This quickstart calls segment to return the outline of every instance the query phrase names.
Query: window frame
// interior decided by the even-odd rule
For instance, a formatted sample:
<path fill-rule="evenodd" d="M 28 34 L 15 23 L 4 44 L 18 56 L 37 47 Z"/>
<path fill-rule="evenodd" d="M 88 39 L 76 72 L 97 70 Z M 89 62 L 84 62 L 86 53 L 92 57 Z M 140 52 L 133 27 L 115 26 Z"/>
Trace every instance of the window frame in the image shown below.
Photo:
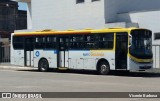
<path fill-rule="evenodd" d="M 76 0 L 76 4 L 80 4 L 85 2 L 85 0 Z"/>
<path fill-rule="evenodd" d="M 101 0 L 90 0 L 93 2 L 99 1 Z"/>
<path fill-rule="evenodd" d="M 156 32 L 155 34 L 154 32 L 154 40 L 160 40 L 160 32 Z"/>

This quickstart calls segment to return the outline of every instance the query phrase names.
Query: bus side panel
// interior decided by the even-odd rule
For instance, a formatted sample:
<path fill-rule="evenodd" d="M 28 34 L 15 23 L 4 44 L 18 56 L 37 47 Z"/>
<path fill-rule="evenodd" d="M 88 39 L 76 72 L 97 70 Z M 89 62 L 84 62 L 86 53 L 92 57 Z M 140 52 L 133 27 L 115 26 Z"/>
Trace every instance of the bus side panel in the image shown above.
<path fill-rule="evenodd" d="M 82 69 L 91 70 L 95 70 L 98 68 L 96 67 L 99 60 L 101 59 L 105 59 L 109 62 L 110 68 L 111 70 L 115 70 L 115 52 L 113 51 L 97 51 L 99 50 L 95 51 L 86 51 L 80 50 L 82 51 L 69 51 L 69 68 L 74 69 Z"/>
<path fill-rule="evenodd" d="M 84 69 L 83 64 L 83 51 L 81 50 L 82 51 L 74 50 L 70 50 L 69 53 L 69 68 L 72 69 Z"/>
<path fill-rule="evenodd" d="M 85 58 L 84 61 L 84 69 L 91 70 L 96 70 L 96 58 L 90 57 L 92 58 Z"/>
<path fill-rule="evenodd" d="M 107 61 L 108 61 L 110 68 L 110 70 L 115 70 L 115 51 L 106 51 L 105 54 L 105 56 L 104 56 Z"/>
<path fill-rule="evenodd" d="M 55 50 L 34 50 L 34 67 L 38 67 L 38 62 L 39 64 L 40 59 L 44 58 L 47 59 L 48 63 L 49 63 L 49 67 L 52 68 L 57 68 L 57 55 Z"/>
<path fill-rule="evenodd" d="M 20 66 L 24 66 L 24 50 L 20 49 L 22 50 L 18 49 L 16 51 L 13 47 L 13 37 L 14 33 L 12 33 L 11 38 L 11 49 L 10 47 L 11 51 L 10 50 L 11 54 L 10 56 L 12 57 L 10 57 L 11 61 L 11 64 Z"/>
<path fill-rule="evenodd" d="M 141 70 L 152 69 L 153 68 L 153 64 L 151 63 L 140 63 L 136 62 L 129 58 L 129 65 L 128 70 L 133 71 L 137 71 Z M 143 69 L 139 67 L 144 67 L 144 68 L 145 69 Z M 151 67 L 149 68 L 145 68 L 145 67 Z"/>
<path fill-rule="evenodd" d="M 14 33 L 12 33 L 11 36 L 11 49 L 10 47 L 11 51 L 10 50 L 11 54 L 10 57 L 11 55 L 10 59 L 11 57 L 11 64 L 16 65 L 18 65 L 16 61 L 16 57 L 17 59 L 15 52 L 17 50 L 14 50 L 13 45 L 13 37 Z"/>
<path fill-rule="evenodd" d="M 18 65 L 16 62 L 16 58 L 17 58 L 15 54 L 15 50 L 11 47 L 11 64 L 14 65 Z"/>
<path fill-rule="evenodd" d="M 10 52 L 11 55 L 10 60 L 11 58 L 11 62 L 9 62 L 13 65 L 15 65 L 15 61 L 14 63 L 15 60 L 14 51 L 11 47 L 11 54 Z"/>
<path fill-rule="evenodd" d="M 24 50 L 14 50 L 11 54 L 11 64 L 12 64 L 20 66 L 24 66 Z M 14 54 L 14 55 L 13 56 L 13 54 Z"/>
<path fill-rule="evenodd" d="M 88 51 L 82 50 L 78 50 L 80 51 L 74 50 L 76 51 L 69 51 L 69 68 L 74 69 L 83 69 L 92 70 L 96 70 L 96 58 L 90 56 L 90 51 L 86 50 Z"/>
<path fill-rule="evenodd" d="M 96 70 L 96 58 L 90 56 L 90 51 L 86 50 L 82 50 L 76 51 L 77 50 L 73 51 L 69 51 L 69 68 L 74 69 L 81 69 L 92 70 Z"/>
<path fill-rule="evenodd" d="M 19 66 L 24 66 L 24 50 L 20 50 L 16 52 L 18 52 L 18 60 Z"/>
<path fill-rule="evenodd" d="M 11 62 L 11 64 L 15 65 L 15 61 L 14 63 L 15 59 L 15 57 L 14 53 L 15 55 L 14 51 L 15 52 L 13 48 L 13 34 L 15 33 L 12 33 L 11 36 L 11 49 L 10 47 L 11 51 L 10 52 L 11 56 L 10 54 L 11 58 L 10 56 Z"/>

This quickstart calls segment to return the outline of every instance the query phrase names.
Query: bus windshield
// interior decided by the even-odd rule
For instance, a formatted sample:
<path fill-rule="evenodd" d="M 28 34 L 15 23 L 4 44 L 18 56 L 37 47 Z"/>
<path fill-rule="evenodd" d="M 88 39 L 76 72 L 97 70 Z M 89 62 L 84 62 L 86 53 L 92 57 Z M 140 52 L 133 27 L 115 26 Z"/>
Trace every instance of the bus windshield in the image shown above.
<path fill-rule="evenodd" d="M 152 53 L 152 32 L 148 30 L 134 30 L 131 32 L 132 40 L 132 41 L 130 49 L 130 54 L 135 57 L 137 58 L 144 59 L 151 59 L 153 54 Z"/>

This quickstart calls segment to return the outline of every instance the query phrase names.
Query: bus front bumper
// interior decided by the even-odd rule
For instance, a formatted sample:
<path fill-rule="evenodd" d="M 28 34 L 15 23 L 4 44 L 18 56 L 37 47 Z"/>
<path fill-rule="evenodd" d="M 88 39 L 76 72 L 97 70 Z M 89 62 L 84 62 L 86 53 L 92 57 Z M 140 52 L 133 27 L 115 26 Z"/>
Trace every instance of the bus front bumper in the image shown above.
<path fill-rule="evenodd" d="M 130 60 L 129 63 L 129 70 L 132 71 L 143 71 L 153 69 L 153 63 L 152 62 L 150 63 L 139 63 L 132 60 Z"/>

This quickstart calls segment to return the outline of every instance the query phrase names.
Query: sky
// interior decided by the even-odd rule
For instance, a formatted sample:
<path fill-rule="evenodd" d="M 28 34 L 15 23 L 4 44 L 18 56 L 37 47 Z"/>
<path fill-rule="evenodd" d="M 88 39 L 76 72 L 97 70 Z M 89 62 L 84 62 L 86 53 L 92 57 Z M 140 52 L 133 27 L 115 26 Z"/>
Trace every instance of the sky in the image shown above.
<path fill-rule="evenodd" d="M 18 9 L 21 10 L 27 10 L 27 4 L 26 3 L 22 3 L 20 2 L 18 3 L 19 7 Z"/>

